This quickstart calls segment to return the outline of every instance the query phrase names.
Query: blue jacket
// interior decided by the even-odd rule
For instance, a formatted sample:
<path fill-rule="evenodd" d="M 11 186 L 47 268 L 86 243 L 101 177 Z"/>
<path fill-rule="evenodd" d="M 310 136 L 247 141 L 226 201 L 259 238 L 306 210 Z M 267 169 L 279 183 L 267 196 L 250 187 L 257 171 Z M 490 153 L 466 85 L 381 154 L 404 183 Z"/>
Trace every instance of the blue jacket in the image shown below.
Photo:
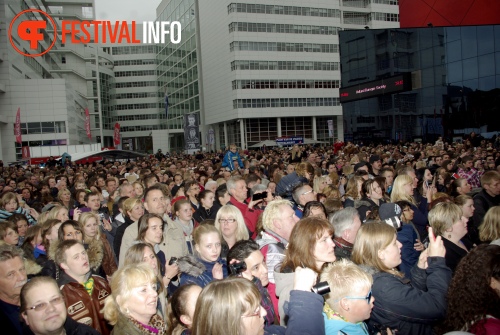
<path fill-rule="evenodd" d="M 290 299 L 288 306 L 287 314 L 289 317 L 287 327 L 274 325 L 264 328 L 264 335 L 325 335 L 325 327 L 322 312 L 324 300 L 322 296 L 311 292 L 292 290 L 290 293 Z"/>
<path fill-rule="evenodd" d="M 203 288 L 207 285 L 214 280 L 212 272 L 213 268 L 216 263 L 222 263 L 223 277 L 224 278 L 228 277 L 228 272 L 227 268 L 226 261 L 220 258 L 215 262 L 207 262 L 199 258 L 190 257 L 191 261 L 190 267 L 186 269 L 187 263 L 185 260 L 188 256 L 180 258 L 178 262 L 182 274 L 180 278 L 180 286 L 185 284 L 192 283 L 197 285 Z"/>
<path fill-rule="evenodd" d="M 356 324 L 348 322 L 338 319 L 328 319 L 325 313 L 323 313 L 324 318 L 325 322 L 325 326 L 326 334 L 329 335 L 347 334 L 348 335 L 364 335 L 369 334 L 366 324 L 364 322 L 356 323 Z"/>
<path fill-rule="evenodd" d="M 428 225 L 428 204 L 427 199 L 422 197 L 421 201 L 418 207 L 412 204 L 411 208 L 414 212 L 414 216 L 412 222 L 414 223 L 415 227 L 419 233 L 422 241 L 428 236 L 426 228 Z"/>
<path fill-rule="evenodd" d="M 424 270 L 415 266 L 412 270 L 412 281 L 405 278 L 401 278 L 386 272 L 380 272 L 374 268 L 362 266 L 367 272 L 373 273 L 373 281 L 372 292 L 375 300 L 369 323 L 372 327 L 379 325 L 383 330 L 387 327 L 398 330 L 398 335 L 429 335 L 433 334 L 432 328 L 436 322 L 443 319 L 447 308 L 446 295 L 452 274 L 450 269 L 446 266 L 444 257 L 428 257 L 428 268 Z"/>
<path fill-rule="evenodd" d="M 233 159 L 237 160 L 240 168 L 242 168 L 244 167 L 241 159 L 238 152 L 234 153 L 230 150 L 228 150 L 224 156 L 222 163 L 222 167 L 225 167 L 232 171 L 234 170 Z"/>
<path fill-rule="evenodd" d="M 294 170 L 294 172 L 281 178 L 279 182 L 276 187 L 276 194 L 288 200 L 292 200 L 292 191 L 295 186 L 301 183 L 308 183 L 308 180 L 304 177 L 298 176 L 296 172 Z"/>
<path fill-rule="evenodd" d="M 403 223 L 402 227 L 397 233 L 397 239 L 402 245 L 401 252 L 401 256 L 402 262 L 399 266 L 399 270 L 404 273 L 406 278 L 411 279 L 411 269 L 417 264 L 420 253 L 419 251 L 415 250 L 414 245 L 416 243 L 417 235 L 416 231 L 411 223 Z"/>

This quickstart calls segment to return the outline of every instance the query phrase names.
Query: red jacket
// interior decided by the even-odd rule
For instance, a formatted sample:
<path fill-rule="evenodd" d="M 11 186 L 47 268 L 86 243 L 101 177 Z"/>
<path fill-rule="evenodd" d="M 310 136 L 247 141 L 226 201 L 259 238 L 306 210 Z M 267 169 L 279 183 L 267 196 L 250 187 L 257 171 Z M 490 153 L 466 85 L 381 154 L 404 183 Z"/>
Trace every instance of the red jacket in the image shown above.
<path fill-rule="evenodd" d="M 250 210 L 247 203 L 242 203 L 237 200 L 231 195 L 229 203 L 233 205 L 239 209 L 243 216 L 247 227 L 250 233 L 251 238 L 255 240 L 257 236 L 257 224 L 259 217 L 263 210 L 255 208 Z"/>

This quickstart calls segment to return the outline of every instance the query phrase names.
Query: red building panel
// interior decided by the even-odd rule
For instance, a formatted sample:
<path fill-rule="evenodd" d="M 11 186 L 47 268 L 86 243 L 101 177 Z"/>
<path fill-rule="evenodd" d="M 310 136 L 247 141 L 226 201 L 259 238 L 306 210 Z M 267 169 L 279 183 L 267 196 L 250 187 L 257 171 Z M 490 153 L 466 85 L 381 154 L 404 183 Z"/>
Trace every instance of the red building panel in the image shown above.
<path fill-rule="evenodd" d="M 434 26 L 455 26 L 496 24 L 500 24 L 500 0 L 399 0 L 400 18 L 400 24 L 401 28 L 421 27 L 426 27 L 430 22 Z"/>

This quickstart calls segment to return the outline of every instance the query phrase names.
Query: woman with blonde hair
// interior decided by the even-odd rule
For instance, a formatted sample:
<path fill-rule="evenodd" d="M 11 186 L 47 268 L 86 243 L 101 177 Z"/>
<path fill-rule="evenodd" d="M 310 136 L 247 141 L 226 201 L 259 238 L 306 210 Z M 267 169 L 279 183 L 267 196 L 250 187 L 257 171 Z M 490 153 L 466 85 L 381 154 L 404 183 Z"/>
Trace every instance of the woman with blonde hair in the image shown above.
<path fill-rule="evenodd" d="M 144 208 L 142 200 L 139 198 L 129 198 L 123 202 L 123 214 L 125 222 L 119 226 L 116 230 L 114 241 L 113 249 L 115 254 L 119 261 L 119 264 L 123 264 L 119 257 L 124 233 L 126 229 L 135 222 L 139 221 L 140 217 L 144 214 Z"/>
<path fill-rule="evenodd" d="M 196 252 L 196 256 L 187 256 L 183 257 L 178 260 L 179 269 L 182 273 L 180 279 L 180 286 L 189 283 L 193 283 L 203 288 L 211 282 L 216 279 L 220 280 L 228 276 L 226 261 L 220 257 L 221 249 L 221 236 L 219 230 L 212 225 L 208 224 L 203 224 L 194 229 L 193 233 L 194 247 Z"/>
<path fill-rule="evenodd" d="M 487 212 L 484 218 L 482 223 L 479 228 L 479 237 L 482 242 L 500 245 L 500 206 L 492 206 Z"/>
<path fill-rule="evenodd" d="M 142 242 L 132 246 L 132 247 L 128 249 L 125 258 L 124 266 L 131 265 L 136 265 L 145 263 L 152 269 L 157 277 L 158 293 L 159 297 L 157 309 L 157 314 L 166 320 L 167 311 L 166 300 L 166 292 L 165 287 L 161 273 L 161 265 L 159 260 L 155 253 L 154 248 L 151 244 Z"/>
<path fill-rule="evenodd" d="M 99 224 L 100 220 L 98 216 L 91 212 L 86 212 L 81 214 L 78 221 L 82 228 L 83 234 L 83 242 L 88 256 L 90 268 L 97 274 L 101 274 L 104 278 L 112 276 L 117 269 L 117 266 L 112 249 L 106 237 L 102 232 Z"/>
<path fill-rule="evenodd" d="M 54 219 L 58 220 L 62 222 L 69 220 L 68 210 L 65 206 L 61 205 L 55 205 L 49 212 L 47 219 Z"/>
<path fill-rule="evenodd" d="M 75 201 L 72 198 L 72 196 L 70 190 L 66 189 L 63 189 L 59 191 L 57 195 L 57 199 L 61 205 L 68 209 L 68 210 L 73 209 Z"/>
<path fill-rule="evenodd" d="M 215 226 L 220 232 L 223 238 L 222 245 L 221 258 L 225 259 L 229 250 L 233 247 L 235 243 L 241 240 L 249 240 L 249 233 L 244 220 L 243 216 L 238 208 L 230 204 L 228 204 L 221 207 L 217 213 L 215 220 Z"/>
<path fill-rule="evenodd" d="M 142 198 L 143 196 L 144 191 L 144 187 L 142 183 L 140 181 L 136 181 L 132 183 L 132 187 L 133 186 L 136 193 L 136 197 L 138 198 Z"/>
<path fill-rule="evenodd" d="M 315 177 L 313 183 L 313 190 L 317 193 L 323 193 L 323 191 L 328 185 L 327 180 L 328 176 L 322 176 L 318 177 Z"/>
<path fill-rule="evenodd" d="M 362 225 L 357 234 L 351 260 L 373 276 L 372 294 L 376 298 L 369 322 L 372 327 L 383 326 L 384 328 L 397 329 L 398 333 L 423 335 L 432 333 L 432 328 L 437 320 L 444 318 L 446 310 L 446 295 L 451 276 L 451 270 L 446 266 L 444 256 L 446 252 L 440 236 L 434 236 L 431 227 L 429 231 L 430 241 L 428 249 L 421 253 L 417 265 L 412 270 L 412 281 L 407 280 L 397 268 L 401 263 L 401 244 L 397 241 L 396 230 L 384 222 L 372 222 Z"/>
<path fill-rule="evenodd" d="M 410 176 L 406 174 L 400 174 L 395 178 L 391 194 L 391 203 L 395 203 L 399 201 L 406 201 L 411 203 L 411 208 L 414 212 L 413 222 L 423 241 L 427 236 L 427 232 L 426 228 L 428 224 L 428 201 L 430 201 L 432 197 L 432 188 L 422 185 L 426 190 L 425 198 L 424 196 L 418 204 L 413 196 L 414 192 L 414 179 Z"/>
<path fill-rule="evenodd" d="M 467 223 L 459 206 L 453 203 L 442 202 L 438 204 L 430 211 L 428 216 L 429 222 L 436 235 L 441 235 L 446 252 L 445 258 L 446 260 L 446 265 L 454 272 L 461 259 L 466 256 L 473 246 L 473 245 L 465 236 L 467 233 Z"/>
<path fill-rule="evenodd" d="M 158 299 L 157 284 L 157 276 L 148 264 L 131 264 L 123 267 L 116 271 L 112 278 L 110 285 L 112 293 L 106 298 L 103 313 L 105 318 L 114 328 L 111 334 L 144 335 L 155 334 L 162 335 L 166 334 L 167 327 L 164 321 L 157 313 L 157 303 Z"/>

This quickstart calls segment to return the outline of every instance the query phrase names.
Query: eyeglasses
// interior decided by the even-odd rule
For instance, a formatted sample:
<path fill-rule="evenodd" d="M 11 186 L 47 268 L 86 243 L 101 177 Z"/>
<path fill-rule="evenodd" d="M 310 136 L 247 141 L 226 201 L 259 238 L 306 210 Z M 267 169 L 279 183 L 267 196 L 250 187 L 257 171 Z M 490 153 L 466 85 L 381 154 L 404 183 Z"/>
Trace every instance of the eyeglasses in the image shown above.
<path fill-rule="evenodd" d="M 63 297 L 61 296 L 59 296 L 52 299 L 48 302 L 42 302 L 33 306 L 28 308 L 30 310 L 34 310 L 38 312 L 41 311 L 45 310 L 48 306 L 50 304 L 53 306 L 58 305 L 64 302 Z"/>
<path fill-rule="evenodd" d="M 220 223 L 233 223 L 237 220 L 236 219 L 232 218 L 225 219 L 221 218 L 217 221 Z"/>
<path fill-rule="evenodd" d="M 308 190 L 310 191 L 307 191 L 301 194 L 302 195 L 304 195 L 314 192 L 313 190 Z"/>
<path fill-rule="evenodd" d="M 358 300 L 366 300 L 366 301 L 369 305 L 371 300 L 372 295 L 372 291 L 370 291 L 366 297 L 344 297 L 345 299 Z"/>
<path fill-rule="evenodd" d="M 240 317 L 252 317 L 259 316 L 259 318 L 261 314 L 261 310 L 262 306 L 259 306 L 255 312 L 251 314 L 243 315 Z"/>

